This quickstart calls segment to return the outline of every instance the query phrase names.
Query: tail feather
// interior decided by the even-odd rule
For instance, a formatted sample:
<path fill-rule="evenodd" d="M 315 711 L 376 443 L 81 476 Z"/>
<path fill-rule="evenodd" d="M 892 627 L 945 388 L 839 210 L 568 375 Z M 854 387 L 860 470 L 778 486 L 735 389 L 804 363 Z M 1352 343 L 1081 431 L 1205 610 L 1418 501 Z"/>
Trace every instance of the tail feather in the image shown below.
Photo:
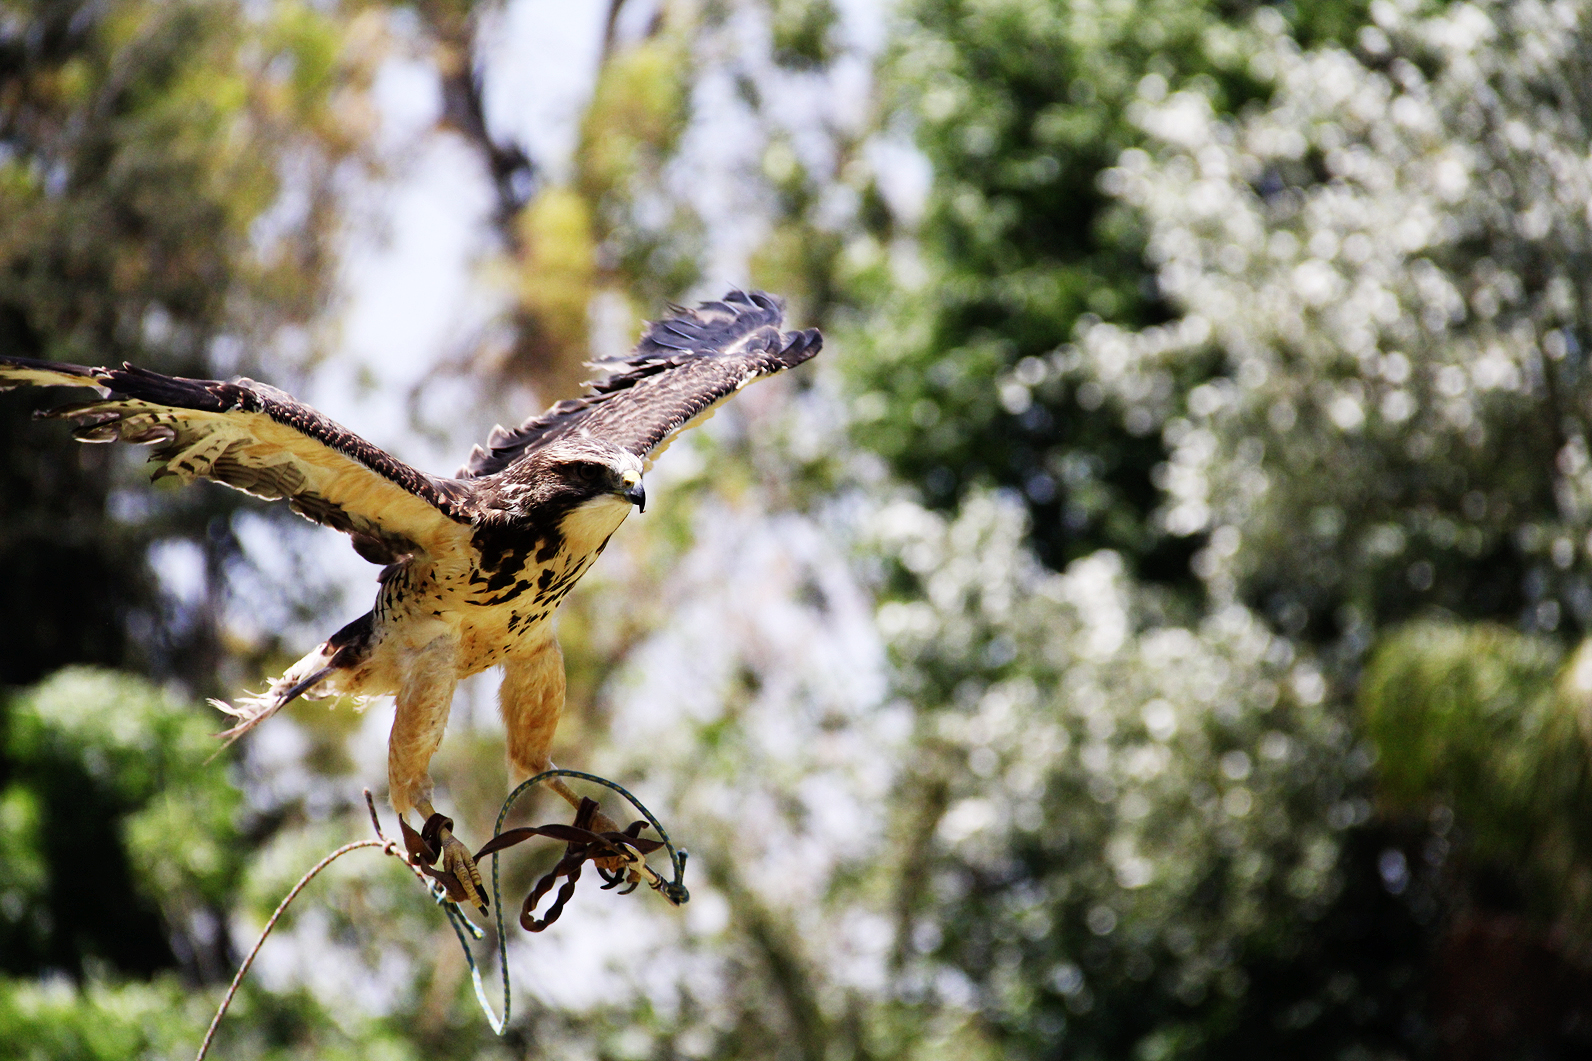
<path fill-rule="evenodd" d="M 216 735 L 224 741 L 222 748 L 229 746 L 260 723 L 300 696 L 305 694 L 336 670 L 329 665 L 330 655 L 324 645 L 300 661 L 278 678 L 272 680 L 264 692 L 240 696 L 235 703 L 210 698 L 211 705 L 237 721 L 229 728 Z"/>
<path fill-rule="evenodd" d="M 210 705 L 237 720 L 234 725 L 216 734 L 223 742 L 222 748 L 228 746 L 285 705 L 286 701 L 272 695 L 276 682 L 263 694 L 249 694 L 238 698 L 236 704 L 214 698 L 209 699 Z"/>

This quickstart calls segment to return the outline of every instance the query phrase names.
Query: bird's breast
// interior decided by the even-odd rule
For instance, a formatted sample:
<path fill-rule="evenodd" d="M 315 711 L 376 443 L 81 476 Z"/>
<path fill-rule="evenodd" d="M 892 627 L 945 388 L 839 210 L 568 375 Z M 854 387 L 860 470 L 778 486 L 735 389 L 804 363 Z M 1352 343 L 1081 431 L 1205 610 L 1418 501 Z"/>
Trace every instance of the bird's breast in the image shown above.
<path fill-rule="evenodd" d="M 592 500 L 568 512 L 556 523 L 529 520 L 523 525 L 484 526 L 474 533 L 474 558 L 467 576 L 469 603 L 476 608 L 500 608 L 509 605 L 512 612 L 551 612 L 601 552 L 630 509 L 629 503 L 609 495 Z"/>
<path fill-rule="evenodd" d="M 448 564 L 408 562 L 386 570 L 376 616 L 378 623 L 407 641 L 426 636 L 440 624 L 457 640 L 460 676 L 477 673 L 510 657 L 539 649 L 551 632 L 552 614 L 605 547 L 609 538 L 629 510 L 628 503 L 592 503 L 570 512 L 556 527 L 531 530 L 509 526 L 476 529 L 473 550 L 465 561 Z"/>
<path fill-rule="evenodd" d="M 513 574 L 513 578 L 490 586 L 485 572 L 477 571 L 463 583 L 458 612 L 462 671 L 471 674 L 501 662 L 505 658 L 538 648 L 549 634 L 553 614 L 581 576 L 588 570 L 598 553 L 597 549 L 583 556 L 566 545 L 544 559 L 537 559 L 534 553 Z"/>

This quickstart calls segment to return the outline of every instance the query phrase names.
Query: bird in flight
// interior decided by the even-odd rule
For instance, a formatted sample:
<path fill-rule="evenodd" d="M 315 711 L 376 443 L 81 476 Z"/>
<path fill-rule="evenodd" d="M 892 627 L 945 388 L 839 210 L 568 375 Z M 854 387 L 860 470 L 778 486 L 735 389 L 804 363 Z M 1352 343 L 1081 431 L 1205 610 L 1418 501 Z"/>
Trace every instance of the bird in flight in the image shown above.
<path fill-rule="evenodd" d="M 439 840 L 443 865 L 467 900 L 485 908 L 485 889 L 469 851 L 434 809 L 429 764 L 442 739 L 457 682 L 495 665 L 504 668 L 499 694 L 512 785 L 551 768 L 550 747 L 565 701 L 565 670 L 553 623 L 554 611 L 631 511 L 645 506 L 643 474 L 679 432 L 701 422 L 741 387 L 812 358 L 822 346 L 819 331 L 782 332 L 783 302 L 763 293 L 735 291 L 649 325 L 631 356 L 593 365 L 607 373 L 581 397 L 559 402 L 515 428 L 496 427 L 451 479 L 415 470 L 275 387 L 240 378 L 227 382 L 171 377 L 132 366 L 97 368 L 0 356 L 0 390 L 26 385 L 93 389 L 97 398 L 42 411 L 39 416 L 70 420 L 80 441 L 151 443 L 155 477 L 208 478 L 266 499 L 286 499 L 293 512 L 349 535 L 359 556 L 384 565 L 374 606 L 271 681 L 265 692 L 219 706 L 236 721 L 222 736 L 234 740 L 298 697 L 393 695 L 397 701 L 388 759 L 390 801 L 400 817 L 413 810 Z M 547 783 L 577 808 L 581 799 L 557 777 Z M 600 813 L 591 828 L 602 833 L 618 827 Z"/>

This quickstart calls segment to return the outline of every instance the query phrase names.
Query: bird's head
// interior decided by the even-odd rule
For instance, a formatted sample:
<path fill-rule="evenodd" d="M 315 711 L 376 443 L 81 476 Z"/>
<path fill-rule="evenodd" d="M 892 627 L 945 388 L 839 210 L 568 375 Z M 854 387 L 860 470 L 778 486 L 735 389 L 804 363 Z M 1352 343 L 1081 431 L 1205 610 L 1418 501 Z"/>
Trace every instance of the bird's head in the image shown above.
<path fill-rule="evenodd" d="M 558 447 L 547 454 L 549 459 L 543 474 L 556 481 L 555 491 L 573 508 L 581 508 L 593 503 L 609 503 L 616 499 L 644 511 L 646 499 L 642 478 L 643 466 L 640 458 L 619 448 L 601 444 L 589 439 L 580 439 Z"/>

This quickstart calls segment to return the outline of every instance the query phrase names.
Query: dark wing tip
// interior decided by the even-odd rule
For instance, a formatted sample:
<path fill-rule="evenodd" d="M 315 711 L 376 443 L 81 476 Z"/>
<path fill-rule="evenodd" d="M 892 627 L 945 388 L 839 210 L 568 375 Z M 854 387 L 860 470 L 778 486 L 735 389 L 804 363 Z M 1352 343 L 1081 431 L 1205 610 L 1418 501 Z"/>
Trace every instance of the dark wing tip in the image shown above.
<path fill-rule="evenodd" d="M 699 354 L 710 355 L 727 349 L 743 338 L 763 328 L 778 328 L 783 321 L 784 301 L 765 292 L 731 289 L 719 300 L 702 302 L 693 308 L 672 307 L 669 316 L 648 324 L 633 352 L 628 356 L 596 364 L 594 368 L 611 370 L 633 368 L 652 358 Z"/>
<path fill-rule="evenodd" d="M 733 304 L 746 307 L 751 310 L 766 313 L 776 313 L 782 317 L 786 301 L 780 297 L 758 290 L 748 291 L 733 287 L 715 303 L 705 303 L 704 305 L 729 307 Z"/>
<path fill-rule="evenodd" d="M 0 391 L 8 391 L 23 386 L 71 386 L 96 388 L 103 392 L 105 388 L 99 377 L 104 370 L 74 364 L 0 355 Z"/>
<path fill-rule="evenodd" d="M 618 395 L 663 374 L 692 365 L 702 366 L 719 359 L 737 359 L 753 371 L 753 378 L 777 372 L 808 360 L 822 349 L 822 337 L 816 329 L 781 334 L 785 300 L 765 292 L 732 288 L 718 300 L 702 302 L 692 309 L 671 305 L 668 316 L 647 324 L 637 345 L 629 355 L 593 361 L 590 366 L 598 373 L 582 397 L 561 401 L 515 428 L 496 427 L 484 446 L 476 446 L 456 475 L 463 480 L 499 472 L 530 449 L 559 437 L 590 411 Z"/>
<path fill-rule="evenodd" d="M 778 359 L 782 367 L 788 368 L 802 363 L 812 358 L 823 348 L 823 336 L 817 328 L 790 333 L 786 333 L 783 337 L 787 345 L 779 352 Z"/>

